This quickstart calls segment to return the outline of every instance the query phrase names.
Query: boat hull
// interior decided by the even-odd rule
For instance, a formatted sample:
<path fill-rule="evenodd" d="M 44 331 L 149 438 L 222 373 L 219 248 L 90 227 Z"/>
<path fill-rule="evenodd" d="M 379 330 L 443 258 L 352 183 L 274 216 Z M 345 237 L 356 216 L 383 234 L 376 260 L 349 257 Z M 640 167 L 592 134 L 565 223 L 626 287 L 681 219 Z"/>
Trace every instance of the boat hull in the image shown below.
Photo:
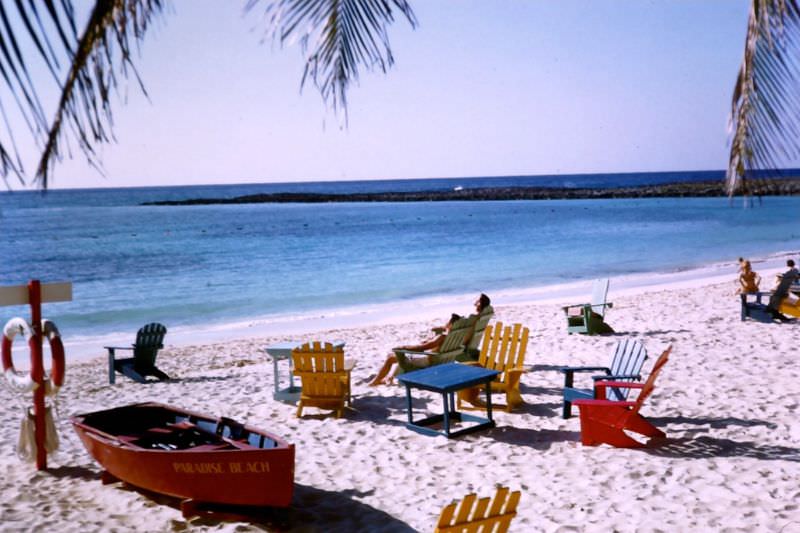
<path fill-rule="evenodd" d="M 96 461 L 112 476 L 142 489 L 179 498 L 226 505 L 286 507 L 291 503 L 294 481 L 294 446 L 271 434 L 248 426 L 236 425 L 239 435 L 233 435 L 229 427 L 214 418 L 160 404 L 148 403 L 75 416 L 71 420 L 85 447 Z M 135 420 L 128 429 L 123 422 L 126 418 Z"/>

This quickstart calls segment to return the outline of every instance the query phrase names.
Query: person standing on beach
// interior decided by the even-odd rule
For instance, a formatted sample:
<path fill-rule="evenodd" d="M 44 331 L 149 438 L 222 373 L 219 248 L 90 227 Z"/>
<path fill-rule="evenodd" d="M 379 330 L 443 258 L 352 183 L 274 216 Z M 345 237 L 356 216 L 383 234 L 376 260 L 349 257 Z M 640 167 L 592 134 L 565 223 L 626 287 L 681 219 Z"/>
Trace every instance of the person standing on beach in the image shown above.
<path fill-rule="evenodd" d="M 741 287 L 737 290 L 737 294 L 745 294 L 758 292 L 761 279 L 760 276 L 751 269 L 750 261 L 746 260 L 741 260 L 740 273 L 738 280 Z"/>

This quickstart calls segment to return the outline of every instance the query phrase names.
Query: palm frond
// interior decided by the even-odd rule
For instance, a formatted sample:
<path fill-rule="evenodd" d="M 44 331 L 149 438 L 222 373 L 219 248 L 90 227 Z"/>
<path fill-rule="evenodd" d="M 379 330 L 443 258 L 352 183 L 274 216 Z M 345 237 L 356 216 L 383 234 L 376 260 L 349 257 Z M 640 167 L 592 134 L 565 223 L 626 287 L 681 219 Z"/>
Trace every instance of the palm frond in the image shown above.
<path fill-rule="evenodd" d="M 307 59 L 300 87 L 310 78 L 319 90 L 324 102 L 332 108 L 335 113 L 342 112 L 346 122 L 347 102 L 347 91 L 352 81 L 357 81 L 360 67 L 370 70 L 379 69 L 385 73 L 394 61 L 390 46 L 387 30 L 388 25 L 394 22 L 395 9 L 404 15 L 413 28 L 417 25 L 415 16 L 406 0 L 274 0 L 268 2 L 264 11 L 268 35 L 283 44 L 298 40 Z M 263 0 L 249 0 L 247 6 L 248 11 Z"/>
<path fill-rule="evenodd" d="M 7 133 L 0 135 L 0 174 L 7 183 L 8 176 L 15 174 L 23 184 L 24 169 L 16 146 L 15 132 L 3 98 L 14 99 L 13 108 L 26 125 L 41 153 L 34 180 L 43 188 L 47 188 L 54 165 L 68 149 L 68 144 L 73 137 L 91 165 L 99 166 L 94 145 L 113 140 L 110 100 L 118 86 L 118 78 L 132 72 L 136 75 L 131 56 L 131 44 L 141 39 L 153 17 L 162 11 L 165 0 L 97 0 L 82 33 L 78 32 L 73 0 L 48 0 L 41 2 L 16 0 L 0 3 L 0 87 L 6 88 L 0 95 L 0 109 Z M 52 86 L 61 94 L 54 112 L 48 117 L 37 92 L 47 81 L 46 77 L 33 81 L 30 69 L 36 61 L 42 63 L 51 77 Z M 66 72 L 62 72 L 61 64 L 69 65 Z"/>
<path fill-rule="evenodd" d="M 800 9 L 797 0 L 752 0 L 751 4 L 743 59 L 734 89 L 730 119 L 732 133 L 730 154 L 725 185 L 730 195 L 740 192 L 746 195 L 754 192 L 747 178 L 756 171 L 777 168 L 782 160 L 800 155 L 800 133 L 797 126 L 800 121 L 800 72 L 798 58 L 800 39 Z"/>
<path fill-rule="evenodd" d="M 48 131 L 35 178 L 42 188 L 47 188 L 49 177 L 55 162 L 61 159 L 65 137 L 64 125 L 67 124 L 90 165 L 100 168 L 94 147 L 98 143 L 113 141 L 111 105 L 110 98 L 118 86 L 118 76 L 127 77 L 130 69 L 144 93 L 144 89 L 132 61 L 132 44 L 142 39 L 154 16 L 162 12 L 165 3 L 161 0 L 101 0 L 96 3 L 82 34 L 77 40 L 70 68 L 67 74 L 56 111 Z"/>

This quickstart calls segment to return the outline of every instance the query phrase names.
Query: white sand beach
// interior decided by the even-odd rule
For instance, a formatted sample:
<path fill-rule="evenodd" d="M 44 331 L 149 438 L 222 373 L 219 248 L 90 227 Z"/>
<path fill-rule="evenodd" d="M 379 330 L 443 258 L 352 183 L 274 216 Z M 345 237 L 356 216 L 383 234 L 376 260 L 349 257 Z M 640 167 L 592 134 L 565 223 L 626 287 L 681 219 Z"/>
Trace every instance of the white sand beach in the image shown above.
<path fill-rule="evenodd" d="M 43 473 L 17 458 L 14 451 L 24 400 L 0 387 L 0 488 L 0 529 L 7 531 L 270 531 L 270 525 L 183 518 L 175 500 L 147 495 L 121 483 L 102 485 L 99 467 L 82 447 L 68 420 L 70 415 L 152 399 L 204 413 L 223 415 L 275 432 L 296 445 L 295 498 L 289 514 L 290 531 L 432 531 L 443 506 L 471 491 L 490 496 L 498 483 L 523 493 L 511 531 L 800 531 L 800 402 L 800 372 L 795 349 L 800 323 L 772 324 L 741 322 L 733 277 L 729 281 L 703 280 L 671 286 L 641 287 L 615 293 L 612 280 L 608 321 L 618 334 L 598 337 L 567 334 L 559 303 L 516 304 L 495 297 L 496 320 L 527 325 L 531 332 L 521 390 L 525 404 L 512 413 L 494 412 L 498 427 L 453 439 L 424 436 L 406 429 L 405 391 L 400 385 L 370 388 L 366 384 L 391 347 L 423 338 L 435 321 L 421 321 L 322 331 L 305 338 L 345 340 L 347 357 L 355 359 L 353 408 L 341 420 L 309 407 L 301 420 L 295 417 L 295 406 L 273 400 L 273 369 L 263 347 L 295 336 L 273 336 L 193 346 L 168 346 L 158 355 L 158 365 L 175 380 L 141 386 L 121 376 L 109 386 L 105 357 L 71 363 L 58 401 L 61 447 Z M 670 344 L 674 351 L 642 413 L 668 435 L 640 450 L 582 446 L 579 418 L 561 419 L 562 365 L 607 365 L 615 343 L 626 335 L 644 341 L 650 356 L 643 369 L 646 375 L 656 357 Z M 418 407 L 432 413 L 441 409 L 441 399 L 420 393 Z M 16 344 L 17 359 L 28 355 Z"/>

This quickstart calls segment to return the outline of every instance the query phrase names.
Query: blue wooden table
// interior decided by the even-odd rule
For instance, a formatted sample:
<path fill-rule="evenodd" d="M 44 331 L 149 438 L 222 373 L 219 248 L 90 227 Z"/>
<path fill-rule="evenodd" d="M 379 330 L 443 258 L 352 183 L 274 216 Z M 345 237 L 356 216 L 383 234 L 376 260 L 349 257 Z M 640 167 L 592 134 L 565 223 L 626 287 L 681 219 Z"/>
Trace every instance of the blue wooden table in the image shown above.
<path fill-rule="evenodd" d="M 402 374 L 398 379 L 406 388 L 408 419 L 407 427 L 420 433 L 432 435 L 443 435 L 449 438 L 482 429 L 494 427 L 495 423 L 492 418 L 491 382 L 500 372 L 480 367 L 455 363 L 448 363 Z M 413 420 L 411 388 L 420 389 L 442 394 L 444 406 L 443 413 L 431 416 L 417 421 Z M 455 395 L 457 391 L 481 385 L 486 389 L 486 417 L 467 414 L 456 411 L 455 404 Z M 452 432 L 450 427 L 453 420 L 461 422 L 476 422 L 472 425 Z M 439 430 L 427 426 L 443 423 L 443 429 Z"/>

